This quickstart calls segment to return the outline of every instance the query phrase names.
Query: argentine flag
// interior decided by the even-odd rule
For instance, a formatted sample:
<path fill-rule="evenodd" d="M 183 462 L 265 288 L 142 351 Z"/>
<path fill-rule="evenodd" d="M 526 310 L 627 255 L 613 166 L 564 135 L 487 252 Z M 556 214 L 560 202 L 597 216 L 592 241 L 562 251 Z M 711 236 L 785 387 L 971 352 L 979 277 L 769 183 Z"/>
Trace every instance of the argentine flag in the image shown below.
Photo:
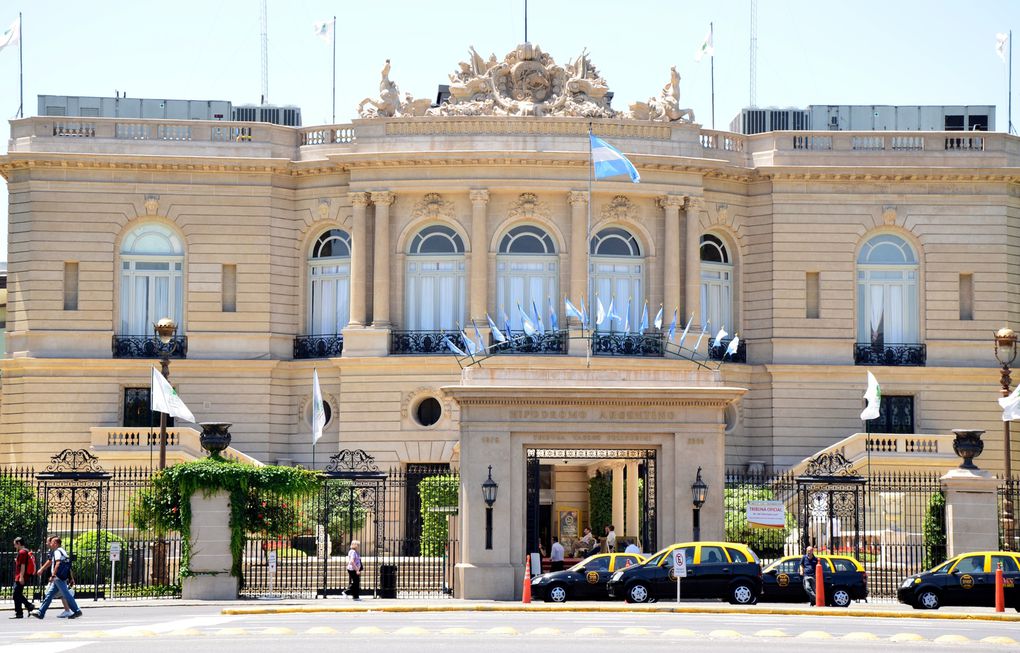
<path fill-rule="evenodd" d="M 594 175 L 596 179 L 601 179 L 624 175 L 628 175 L 633 183 L 640 183 L 640 177 L 634 165 L 617 149 L 593 134 L 589 134 L 590 138 L 591 155 Z"/>

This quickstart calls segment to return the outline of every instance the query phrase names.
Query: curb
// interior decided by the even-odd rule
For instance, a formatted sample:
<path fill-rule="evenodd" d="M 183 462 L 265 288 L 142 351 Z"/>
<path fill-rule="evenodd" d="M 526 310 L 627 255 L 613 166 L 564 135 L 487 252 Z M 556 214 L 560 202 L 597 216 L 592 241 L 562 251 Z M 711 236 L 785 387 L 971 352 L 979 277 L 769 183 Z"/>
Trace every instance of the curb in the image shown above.
<path fill-rule="evenodd" d="M 823 610 L 788 608 L 773 608 L 741 610 L 729 608 L 697 607 L 641 608 L 631 607 L 587 606 L 570 607 L 554 606 L 527 606 L 519 604 L 510 605 L 441 606 L 335 606 L 289 606 L 254 608 L 224 608 L 220 613 L 224 615 L 260 615 L 316 613 L 361 613 L 374 612 L 407 613 L 429 612 L 434 613 L 465 612 L 525 612 L 566 613 L 589 612 L 617 613 L 714 614 L 749 614 L 862 618 L 917 619 L 944 620 L 964 620 L 1020 623 L 1020 615 L 916 612 L 911 613 L 876 610 Z"/>

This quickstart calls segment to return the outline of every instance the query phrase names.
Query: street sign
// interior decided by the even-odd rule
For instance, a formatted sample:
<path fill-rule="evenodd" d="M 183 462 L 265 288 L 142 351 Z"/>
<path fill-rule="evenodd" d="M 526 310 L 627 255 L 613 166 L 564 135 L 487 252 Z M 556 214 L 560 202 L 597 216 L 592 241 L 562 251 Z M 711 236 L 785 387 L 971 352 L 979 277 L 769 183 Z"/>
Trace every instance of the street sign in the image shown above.
<path fill-rule="evenodd" d="M 277 551 L 269 551 L 267 556 L 268 560 L 268 571 L 275 574 L 277 566 Z"/>
<path fill-rule="evenodd" d="M 681 549 L 679 549 L 673 552 L 673 568 L 674 574 L 678 579 L 687 577 L 687 569 L 685 551 Z"/>
<path fill-rule="evenodd" d="M 109 546 L 109 554 L 111 562 L 117 562 L 120 560 L 121 550 L 121 544 L 118 542 L 111 542 Z"/>

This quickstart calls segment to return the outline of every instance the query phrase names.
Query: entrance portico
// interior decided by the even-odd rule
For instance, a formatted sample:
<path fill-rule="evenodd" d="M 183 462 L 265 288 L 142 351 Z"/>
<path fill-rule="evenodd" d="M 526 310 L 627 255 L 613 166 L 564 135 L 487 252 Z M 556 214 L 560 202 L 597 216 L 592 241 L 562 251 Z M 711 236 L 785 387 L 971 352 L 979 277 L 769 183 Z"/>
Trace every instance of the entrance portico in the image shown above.
<path fill-rule="evenodd" d="M 657 494 L 654 515 L 658 546 L 692 537 L 691 505 L 687 498 L 699 465 L 710 488 L 709 499 L 702 510 L 702 533 L 704 538 L 721 538 L 724 472 L 724 409 L 747 391 L 741 388 L 723 386 L 718 372 L 688 369 L 671 371 L 472 369 L 466 374 L 462 384 L 442 388 L 460 405 L 461 543 L 456 585 L 459 598 L 504 600 L 519 597 L 529 545 L 526 519 L 528 512 L 527 470 L 528 450 L 605 450 L 607 459 L 615 455 L 610 450 L 645 450 L 654 452 Z M 485 508 L 480 492 L 490 464 L 500 491 L 493 507 L 493 549 L 485 549 Z"/>

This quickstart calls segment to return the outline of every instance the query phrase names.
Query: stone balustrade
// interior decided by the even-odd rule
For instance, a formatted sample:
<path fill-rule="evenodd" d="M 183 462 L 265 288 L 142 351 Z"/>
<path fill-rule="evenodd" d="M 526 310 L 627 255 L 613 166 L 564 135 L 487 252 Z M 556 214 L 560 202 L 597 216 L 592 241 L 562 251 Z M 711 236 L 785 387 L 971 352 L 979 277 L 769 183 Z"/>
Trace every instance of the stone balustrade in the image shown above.
<path fill-rule="evenodd" d="M 886 470 L 907 469 L 918 466 L 929 468 L 935 463 L 939 468 L 949 469 L 959 465 L 959 459 L 954 453 L 952 445 L 954 437 L 952 434 L 902 434 L 856 433 L 822 450 L 813 456 L 835 453 L 842 454 L 851 464 L 852 468 L 860 473 L 864 473 L 868 465 L 869 459 L 873 469 L 881 468 Z M 793 467 L 791 471 L 796 475 L 804 473 L 808 463 L 806 459 Z"/>
<path fill-rule="evenodd" d="M 90 427 L 91 449 L 103 459 L 114 459 L 120 462 L 139 464 L 148 462 L 150 451 L 158 451 L 159 443 L 159 426 L 151 428 L 145 427 Z M 168 460 L 172 463 L 203 458 L 209 454 L 200 446 L 200 431 L 190 427 L 168 427 L 167 432 L 167 446 Z M 228 460 L 262 467 L 263 463 L 231 447 L 222 452 L 222 456 Z"/>

